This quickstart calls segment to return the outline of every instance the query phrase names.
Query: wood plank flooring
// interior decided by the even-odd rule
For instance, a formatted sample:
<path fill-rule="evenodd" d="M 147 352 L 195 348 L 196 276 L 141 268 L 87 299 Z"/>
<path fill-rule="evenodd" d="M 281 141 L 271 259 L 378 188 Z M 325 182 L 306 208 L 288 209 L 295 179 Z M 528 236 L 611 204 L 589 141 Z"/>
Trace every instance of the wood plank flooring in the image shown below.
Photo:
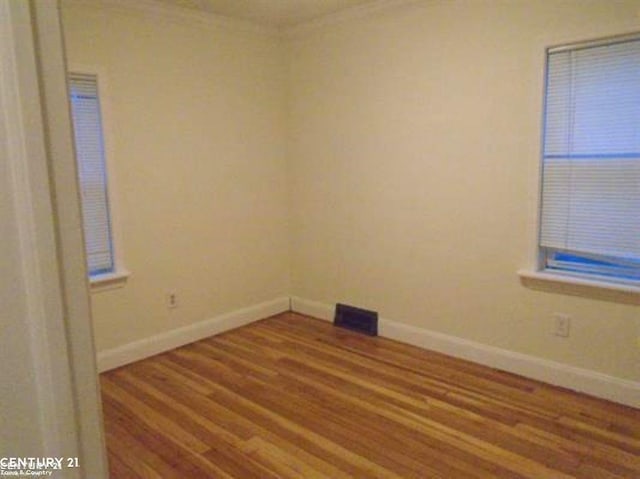
<path fill-rule="evenodd" d="M 398 478 L 632 478 L 640 478 L 640 410 L 602 401 L 464 361 L 379 338 L 371 338 L 335 328 L 331 324 L 292 313 L 285 313 L 100 375 L 111 477 L 116 478 Z"/>

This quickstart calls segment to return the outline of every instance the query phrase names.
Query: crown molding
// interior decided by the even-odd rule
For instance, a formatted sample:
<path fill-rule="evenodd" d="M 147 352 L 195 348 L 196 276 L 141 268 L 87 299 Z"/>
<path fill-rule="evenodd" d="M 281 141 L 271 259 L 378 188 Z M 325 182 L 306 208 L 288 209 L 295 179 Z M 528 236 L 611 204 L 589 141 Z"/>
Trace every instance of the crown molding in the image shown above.
<path fill-rule="evenodd" d="M 250 21 L 178 6 L 167 5 L 154 0 L 61 0 L 62 7 L 80 7 L 114 11 L 127 14 L 134 13 L 156 16 L 168 21 L 200 26 L 207 28 L 224 28 L 232 31 L 265 35 L 275 37 L 292 38 L 303 36 L 319 29 L 366 17 L 373 14 L 412 4 L 425 3 L 430 3 L 434 0 L 376 0 L 365 4 L 352 7 L 308 21 L 285 27 L 267 26 Z"/>
<path fill-rule="evenodd" d="M 167 21 L 210 28 L 222 28 L 241 33 L 257 34 L 276 37 L 280 36 L 280 30 L 275 27 L 266 26 L 249 21 L 183 7 L 168 5 L 152 0 L 61 0 L 62 7 L 80 7 L 112 11 L 129 14 L 134 13 L 155 16 Z"/>
<path fill-rule="evenodd" d="M 290 39 L 306 35 L 323 28 L 341 24 L 350 21 L 356 20 L 371 15 L 404 6 L 421 3 L 432 3 L 432 0 L 377 0 L 372 2 L 347 8 L 334 13 L 288 27 L 284 27 L 280 29 L 281 35 L 285 38 Z"/>

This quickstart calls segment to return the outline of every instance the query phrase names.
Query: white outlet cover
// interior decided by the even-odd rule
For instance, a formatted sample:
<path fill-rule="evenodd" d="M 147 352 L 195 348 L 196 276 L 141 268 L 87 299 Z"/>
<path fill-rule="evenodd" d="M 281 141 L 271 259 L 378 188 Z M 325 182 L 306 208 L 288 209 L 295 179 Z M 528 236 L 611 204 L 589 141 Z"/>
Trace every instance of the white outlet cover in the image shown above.
<path fill-rule="evenodd" d="M 568 337 L 570 332 L 570 325 L 571 319 L 568 314 L 560 313 L 554 313 L 554 335 L 561 337 Z"/>

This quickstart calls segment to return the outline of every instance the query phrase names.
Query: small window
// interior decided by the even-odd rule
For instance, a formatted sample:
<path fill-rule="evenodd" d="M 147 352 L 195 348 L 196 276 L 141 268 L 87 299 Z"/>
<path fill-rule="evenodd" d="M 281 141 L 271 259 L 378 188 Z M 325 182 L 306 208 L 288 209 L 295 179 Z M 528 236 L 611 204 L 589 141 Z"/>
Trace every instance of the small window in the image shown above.
<path fill-rule="evenodd" d="M 70 74 L 69 79 L 70 96 L 81 197 L 88 272 L 92 279 L 115 272 L 115 264 L 109 207 L 102 123 L 97 79 L 95 75 Z"/>
<path fill-rule="evenodd" d="M 614 39 L 553 48 L 547 50 L 547 60 L 542 168 L 541 223 L 539 241 L 543 270 L 585 276 L 617 282 L 640 282 L 640 36 L 627 36 Z"/>

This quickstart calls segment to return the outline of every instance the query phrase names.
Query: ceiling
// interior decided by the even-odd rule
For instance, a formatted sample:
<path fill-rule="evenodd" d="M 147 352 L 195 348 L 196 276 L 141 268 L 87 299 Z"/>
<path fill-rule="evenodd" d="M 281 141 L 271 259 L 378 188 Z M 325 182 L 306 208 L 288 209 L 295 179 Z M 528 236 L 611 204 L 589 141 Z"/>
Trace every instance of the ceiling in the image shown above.
<path fill-rule="evenodd" d="M 308 21 L 346 9 L 367 3 L 372 3 L 378 0 L 155 0 L 158 2 L 167 5 L 183 7 L 236 18 L 247 20 L 265 25 L 284 28 Z"/>

